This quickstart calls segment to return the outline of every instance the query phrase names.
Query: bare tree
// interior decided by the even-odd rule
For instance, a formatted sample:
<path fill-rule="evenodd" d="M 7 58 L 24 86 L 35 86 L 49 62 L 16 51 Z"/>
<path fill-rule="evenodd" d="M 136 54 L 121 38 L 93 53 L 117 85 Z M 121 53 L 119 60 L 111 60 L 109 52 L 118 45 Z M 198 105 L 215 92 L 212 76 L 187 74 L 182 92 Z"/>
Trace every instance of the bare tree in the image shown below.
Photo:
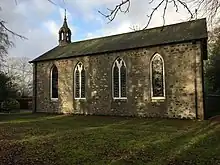
<path fill-rule="evenodd" d="M 199 12 L 202 16 L 206 16 L 208 19 L 209 23 L 213 24 L 212 23 L 215 19 L 216 18 L 219 11 L 220 5 L 220 0 L 157 0 L 149 0 L 149 5 L 153 5 L 153 3 L 155 3 L 155 7 L 153 7 L 149 15 L 148 14 L 148 19 L 144 28 L 144 29 L 148 27 L 156 11 L 161 10 L 163 11 L 162 19 L 163 21 L 163 25 L 165 24 L 166 14 L 168 6 L 171 5 L 175 8 L 176 12 L 179 12 L 179 9 L 182 7 L 188 12 L 189 16 L 189 20 L 196 18 Z M 130 0 L 122 0 L 112 9 L 107 8 L 108 12 L 105 15 L 102 11 L 97 11 L 109 20 L 109 22 L 113 21 L 120 12 L 123 13 L 128 13 L 130 9 L 131 3 L 134 1 Z"/>
<path fill-rule="evenodd" d="M 20 90 L 20 95 L 25 96 L 27 96 L 31 94 L 32 90 L 32 65 L 27 62 L 30 60 L 30 59 L 26 57 L 8 57 L 3 68 L 5 73 L 10 77 L 13 79 L 13 83 L 17 84 L 18 88 L 19 92 Z"/>
<path fill-rule="evenodd" d="M 8 36 L 8 33 L 14 36 L 18 37 L 22 39 L 28 39 L 26 37 L 19 34 L 15 32 L 8 28 L 6 24 L 7 24 L 4 20 L 4 18 L 0 18 L 0 29 L 1 27 L 0 31 L 1 32 L 2 32 Z M 53 4 L 56 5 L 56 3 L 52 0 L 46 0 L 44 1 L 48 1 Z M 18 0 L 14 0 L 16 5 L 17 5 L 19 1 Z M 1 7 L 0 5 L 0 9 L 1 11 Z M 0 32 L 0 35 L 2 34 Z M 8 38 L 7 39 L 8 41 Z"/>
<path fill-rule="evenodd" d="M 10 35 L 23 39 L 27 39 L 26 37 L 17 33 L 13 31 L 7 27 L 7 22 L 4 21 L 4 18 L 0 18 L 0 70 L 1 68 L 1 63 L 3 60 L 3 58 L 7 53 L 8 48 L 14 45 L 12 41 L 9 40 L 9 35 Z M 45 0 L 48 1 L 53 4 L 56 5 L 53 0 Z M 18 0 L 14 0 L 16 5 L 18 4 Z M 0 12 L 1 10 L 1 5 L 0 7 Z"/>
<path fill-rule="evenodd" d="M 17 36 L 18 37 L 23 39 L 27 39 L 25 37 L 16 33 L 9 29 L 6 25 L 7 24 L 2 17 L 1 19 L 0 17 L 0 71 L 2 71 L 2 68 L 8 53 L 8 49 L 13 46 L 14 46 L 14 43 L 9 39 L 9 35 Z M 0 6 L 0 10 L 1 12 L 1 8 Z"/>
<path fill-rule="evenodd" d="M 216 18 L 219 11 L 220 5 L 220 0 L 149 0 L 149 5 L 154 5 L 149 15 L 148 16 L 148 20 L 145 25 L 144 29 L 148 27 L 156 11 L 161 10 L 163 11 L 163 17 L 162 15 L 163 24 L 164 26 L 165 22 L 167 9 L 169 5 L 171 5 L 175 8 L 176 12 L 179 12 L 179 9 L 182 7 L 187 11 L 189 15 L 189 19 L 191 19 L 196 18 L 198 13 L 199 13 L 204 16 L 207 16 L 208 19 L 211 24 L 215 18 Z M 98 12 L 107 18 L 110 22 L 114 20 L 118 14 L 120 12 L 124 13 L 128 13 L 130 9 L 131 3 L 135 0 L 122 0 L 112 9 L 107 8 L 108 11 L 107 14 L 102 13 L 104 12 L 98 11 Z M 3 19 L 0 18 L 0 27 L 11 34 L 24 39 L 25 37 L 16 33 L 11 30 L 7 28 L 6 23 Z M 44 0 L 50 2 L 51 4 L 56 5 L 56 0 Z M 20 2 L 18 0 L 14 0 L 16 4 Z M 65 3 L 65 0 L 63 0 L 63 3 Z"/>
<path fill-rule="evenodd" d="M 9 39 L 9 35 L 12 35 L 13 37 L 17 37 L 21 39 L 27 39 L 26 37 L 15 32 L 7 27 L 7 22 L 4 20 L 5 19 L 0 17 L 0 72 L 2 69 L 2 65 L 4 64 L 6 56 L 7 56 L 8 52 L 7 50 L 11 47 L 14 46 L 13 42 Z M 53 4 L 56 5 L 53 0 L 46 0 L 44 1 L 48 1 Z M 20 2 L 18 0 L 14 0 L 16 5 Z M 0 13 L 1 11 L 1 5 L 0 7 Z"/>
<path fill-rule="evenodd" d="M 4 61 L 5 60 L 5 56 L 6 56 L 8 52 L 7 51 L 9 47 L 13 46 L 13 44 L 9 39 L 9 37 L 5 29 L 0 24 L 0 70 L 1 72 L 2 64 Z"/>

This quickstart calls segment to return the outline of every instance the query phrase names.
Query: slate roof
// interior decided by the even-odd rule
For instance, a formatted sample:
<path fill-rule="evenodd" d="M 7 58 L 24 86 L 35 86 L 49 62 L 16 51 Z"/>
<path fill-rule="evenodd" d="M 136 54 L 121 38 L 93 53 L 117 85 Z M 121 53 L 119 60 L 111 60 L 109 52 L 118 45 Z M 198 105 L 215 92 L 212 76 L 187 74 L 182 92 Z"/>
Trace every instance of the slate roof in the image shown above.
<path fill-rule="evenodd" d="M 124 50 L 160 45 L 175 43 L 190 41 L 195 40 L 207 39 L 208 36 L 207 31 L 206 18 L 175 24 L 159 27 L 144 30 L 133 32 L 125 33 L 117 35 L 103 37 L 75 42 L 73 42 L 65 46 L 58 46 L 50 50 L 32 61 L 30 61 L 31 63 L 35 62 L 48 60 L 61 59 L 73 57 L 87 55 L 99 54 L 108 52 L 112 52 Z"/>

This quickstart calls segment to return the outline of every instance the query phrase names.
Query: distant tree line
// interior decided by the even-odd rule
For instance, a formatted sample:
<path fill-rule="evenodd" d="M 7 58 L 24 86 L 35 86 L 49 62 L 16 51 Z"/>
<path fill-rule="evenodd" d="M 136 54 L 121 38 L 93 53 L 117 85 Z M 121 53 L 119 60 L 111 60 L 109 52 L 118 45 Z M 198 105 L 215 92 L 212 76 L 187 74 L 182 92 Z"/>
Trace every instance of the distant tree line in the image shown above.
<path fill-rule="evenodd" d="M 208 59 L 205 63 L 204 67 L 205 79 L 205 89 L 207 94 L 213 94 L 220 95 L 220 27 L 216 27 L 214 30 L 209 33 L 208 52 Z"/>

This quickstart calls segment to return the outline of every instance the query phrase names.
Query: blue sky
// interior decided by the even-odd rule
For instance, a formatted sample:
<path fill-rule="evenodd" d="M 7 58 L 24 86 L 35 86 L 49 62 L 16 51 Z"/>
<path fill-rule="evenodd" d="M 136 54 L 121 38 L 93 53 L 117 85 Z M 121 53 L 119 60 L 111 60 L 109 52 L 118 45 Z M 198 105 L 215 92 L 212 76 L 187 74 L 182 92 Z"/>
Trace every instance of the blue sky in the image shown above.
<path fill-rule="evenodd" d="M 7 27 L 19 34 L 20 34 L 28 38 L 28 40 L 24 40 L 14 37 L 12 39 L 16 46 L 16 47 L 9 49 L 9 56 L 24 56 L 32 59 L 58 45 L 58 29 L 62 26 L 64 14 L 64 8 L 67 8 L 67 18 L 69 26 L 72 31 L 72 42 L 92 38 L 128 32 L 131 31 L 130 27 L 137 25 L 143 28 L 146 24 L 148 19 L 146 15 L 150 12 L 153 6 L 150 6 L 147 0 L 132 0 L 130 11 L 128 14 L 119 14 L 113 22 L 107 24 L 108 20 L 98 13 L 98 10 L 105 12 L 107 12 L 107 7 L 112 9 L 118 3 L 122 0 L 65 0 L 65 4 L 62 0 L 53 0 L 58 5 L 54 5 L 45 0 L 17 0 L 18 4 L 16 5 L 14 0 L 1 0 L 0 5 L 2 9 L 1 16 L 7 23 Z M 166 24 L 170 24 L 179 22 L 186 21 L 189 16 L 186 11 L 180 8 L 180 12 L 176 13 L 174 9 L 170 7 L 167 12 L 166 19 Z M 162 9 L 161 11 L 156 12 L 149 27 L 162 26 Z"/>

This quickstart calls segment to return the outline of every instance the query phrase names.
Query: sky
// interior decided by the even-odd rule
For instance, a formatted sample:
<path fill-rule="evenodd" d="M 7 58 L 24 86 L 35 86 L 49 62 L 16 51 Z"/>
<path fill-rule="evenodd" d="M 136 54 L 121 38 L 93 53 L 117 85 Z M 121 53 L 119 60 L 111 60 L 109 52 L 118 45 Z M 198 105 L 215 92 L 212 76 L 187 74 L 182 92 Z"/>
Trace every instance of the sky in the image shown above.
<path fill-rule="evenodd" d="M 11 40 L 15 43 L 15 47 L 9 49 L 9 56 L 16 57 L 29 57 L 31 60 L 41 55 L 47 51 L 58 45 L 58 32 L 63 23 L 64 13 L 65 8 L 67 11 L 67 19 L 69 27 L 72 32 L 72 42 L 82 40 L 117 34 L 132 31 L 131 28 L 135 26 L 142 28 L 146 25 L 148 18 L 147 16 L 158 1 L 159 0 L 155 0 L 155 3 L 150 5 L 148 0 L 131 0 L 131 6 L 128 14 L 120 13 L 110 24 L 107 19 L 98 12 L 99 11 L 106 13 L 108 12 L 107 8 L 113 9 L 122 0 L 53 0 L 56 4 L 55 6 L 46 0 L 17 0 L 17 4 L 15 0 L 1 0 L 0 5 L 1 8 L 0 13 L 1 19 L 7 22 L 6 26 L 11 30 L 26 37 L 27 39 L 21 39 L 17 37 L 12 37 Z M 186 11 L 181 8 L 177 14 L 171 4 L 167 9 L 165 25 L 186 21 L 189 17 Z M 159 10 L 154 15 L 148 28 L 162 26 L 163 22 L 162 18 L 163 10 Z"/>

